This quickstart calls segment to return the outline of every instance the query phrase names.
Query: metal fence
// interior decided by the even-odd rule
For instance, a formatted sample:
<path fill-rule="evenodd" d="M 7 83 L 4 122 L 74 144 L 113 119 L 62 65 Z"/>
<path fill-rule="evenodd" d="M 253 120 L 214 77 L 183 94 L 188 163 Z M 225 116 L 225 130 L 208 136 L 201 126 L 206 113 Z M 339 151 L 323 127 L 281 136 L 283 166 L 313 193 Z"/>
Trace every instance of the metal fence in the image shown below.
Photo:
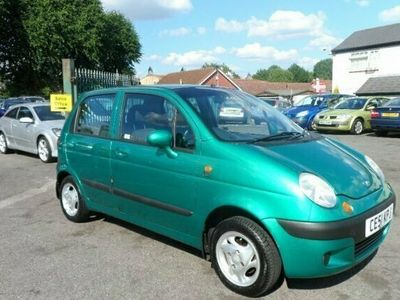
<path fill-rule="evenodd" d="M 88 91 L 97 89 L 113 87 L 122 86 L 130 86 L 137 85 L 139 82 L 137 78 L 132 75 L 119 74 L 118 72 L 114 73 L 95 70 L 86 69 L 82 68 L 75 68 L 75 82 L 77 89 L 78 94 Z"/>

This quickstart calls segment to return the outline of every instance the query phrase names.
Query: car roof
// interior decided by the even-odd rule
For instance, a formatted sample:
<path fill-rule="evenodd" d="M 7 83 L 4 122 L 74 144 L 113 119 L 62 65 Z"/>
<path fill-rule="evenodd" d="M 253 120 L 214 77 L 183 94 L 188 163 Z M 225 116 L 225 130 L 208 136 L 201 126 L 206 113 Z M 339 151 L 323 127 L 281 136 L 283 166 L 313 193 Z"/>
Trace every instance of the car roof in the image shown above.
<path fill-rule="evenodd" d="M 30 108 L 41 106 L 50 106 L 50 104 L 49 103 L 37 102 L 25 102 L 21 103 L 18 103 L 14 105 L 9 106 L 13 108 L 23 106 L 28 107 L 32 107 Z"/>

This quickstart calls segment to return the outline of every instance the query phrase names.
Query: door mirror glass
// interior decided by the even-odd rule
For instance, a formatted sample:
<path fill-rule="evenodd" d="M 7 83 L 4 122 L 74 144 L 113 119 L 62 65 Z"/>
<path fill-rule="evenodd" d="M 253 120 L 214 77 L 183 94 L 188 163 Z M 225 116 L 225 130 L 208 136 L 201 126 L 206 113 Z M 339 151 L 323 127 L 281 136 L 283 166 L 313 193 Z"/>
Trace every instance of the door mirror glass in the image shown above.
<path fill-rule="evenodd" d="M 28 117 L 23 117 L 19 119 L 20 123 L 34 123 L 34 120 L 32 118 Z"/>

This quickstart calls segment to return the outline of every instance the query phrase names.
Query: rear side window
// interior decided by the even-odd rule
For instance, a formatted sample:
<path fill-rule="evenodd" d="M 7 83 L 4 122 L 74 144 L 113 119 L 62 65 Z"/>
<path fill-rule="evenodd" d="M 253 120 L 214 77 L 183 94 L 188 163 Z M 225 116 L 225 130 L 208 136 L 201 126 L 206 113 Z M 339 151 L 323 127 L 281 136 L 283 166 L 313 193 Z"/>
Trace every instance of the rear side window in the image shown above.
<path fill-rule="evenodd" d="M 109 133 L 112 111 L 113 103 L 115 98 L 115 94 L 109 94 L 107 95 L 101 95 L 91 96 L 84 99 L 80 104 L 77 115 L 75 123 L 75 128 L 74 132 L 87 135 L 105 137 L 109 137 Z"/>
<path fill-rule="evenodd" d="M 17 113 L 19 108 L 15 108 L 11 110 L 4 116 L 6 117 L 14 119 L 16 119 Z"/>

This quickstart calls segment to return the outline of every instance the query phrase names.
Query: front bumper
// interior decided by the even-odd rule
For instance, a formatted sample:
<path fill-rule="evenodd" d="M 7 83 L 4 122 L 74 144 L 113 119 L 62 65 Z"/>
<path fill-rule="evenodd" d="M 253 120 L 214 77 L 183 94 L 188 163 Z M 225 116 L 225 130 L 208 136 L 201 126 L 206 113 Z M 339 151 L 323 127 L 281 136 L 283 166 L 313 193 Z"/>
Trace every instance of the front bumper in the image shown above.
<path fill-rule="evenodd" d="M 326 130 L 345 131 L 350 131 L 351 129 L 351 119 L 343 121 L 334 120 L 330 121 L 330 124 L 322 124 L 321 125 L 320 120 L 316 119 L 315 121 L 315 125 L 317 130 Z"/>
<path fill-rule="evenodd" d="M 393 193 L 389 198 L 371 209 L 357 216 L 339 221 L 331 222 L 304 222 L 275 219 L 264 219 L 263 223 L 272 235 L 275 240 L 280 252 L 284 267 L 286 276 L 290 278 L 303 278 L 322 277 L 332 275 L 346 270 L 354 266 L 364 260 L 374 252 L 384 240 L 389 230 L 391 222 L 379 231 L 370 236 L 365 239 L 365 220 L 383 210 L 391 205 L 395 205 L 395 197 Z"/>

